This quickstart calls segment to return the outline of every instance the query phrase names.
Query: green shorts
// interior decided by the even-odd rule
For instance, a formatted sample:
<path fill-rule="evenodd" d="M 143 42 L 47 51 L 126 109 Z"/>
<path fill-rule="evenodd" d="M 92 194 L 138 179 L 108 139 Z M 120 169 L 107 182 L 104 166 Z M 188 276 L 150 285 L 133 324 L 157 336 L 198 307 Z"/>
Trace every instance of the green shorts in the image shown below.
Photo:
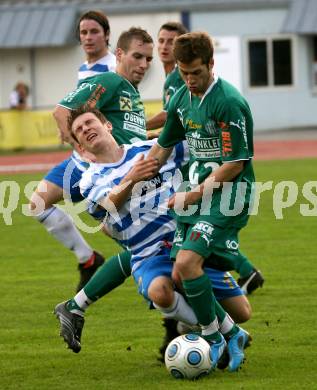
<path fill-rule="evenodd" d="M 237 264 L 241 262 L 242 259 L 246 259 L 239 249 L 239 245 L 238 234 L 240 229 L 236 227 L 224 228 L 210 224 L 210 222 L 201 220 L 193 225 L 180 222 L 178 222 L 174 238 L 173 245 L 171 252 L 171 258 L 175 259 L 179 250 L 190 250 L 202 256 L 205 260 L 204 265 L 223 271 L 237 270 Z"/>

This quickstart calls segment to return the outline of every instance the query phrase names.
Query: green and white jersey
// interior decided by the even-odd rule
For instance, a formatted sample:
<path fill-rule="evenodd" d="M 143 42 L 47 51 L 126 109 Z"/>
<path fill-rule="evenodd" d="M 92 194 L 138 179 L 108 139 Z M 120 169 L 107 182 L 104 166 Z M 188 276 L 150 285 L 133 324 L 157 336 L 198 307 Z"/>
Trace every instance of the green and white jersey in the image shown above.
<path fill-rule="evenodd" d="M 164 84 L 163 90 L 163 107 L 164 111 L 168 111 L 168 104 L 171 98 L 177 91 L 179 89 L 184 85 L 184 81 L 180 75 L 178 67 L 176 66 L 172 72 L 168 74 L 168 75 Z"/>
<path fill-rule="evenodd" d="M 254 177 L 251 159 L 253 155 L 253 122 L 251 113 L 247 102 L 234 87 L 227 82 L 219 78 L 215 79 L 202 98 L 192 95 L 185 85 L 174 95 L 169 104 L 167 120 L 163 130 L 159 137 L 158 142 L 162 147 L 167 148 L 173 146 L 183 139 L 187 139 L 190 152 L 189 182 L 185 189 L 188 191 L 204 181 L 211 173 L 225 162 L 231 162 L 241 160 L 246 160 L 243 171 L 230 183 L 225 183 L 223 187 L 213 191 L 212 198 L 204 197 L 193 208 L 176 217 L 182 222 L 193 224 L 202 219 L 211 223 L 222 227 L 231 226 L 241 227 L 246 224 L 248 217 L 248 208 L 250 201 L 250 194 Z"/>
<path fill-rule="evenodd" d="M 118 144 L 130 144 L 138 141 L 147 139 L 146 132 L 146 125 L 144 107 L 138 91 L 129 81 L 117 74 L 112 72 L 107 72 L 97 76 L 87 78 L 80 82 L 76 90 L 69 94 L 58 104 L 69 109 L 74 109 L 84 105 L 95 107 L 100 110 L 113 125 L 113 129 L 112 133 Z"/>

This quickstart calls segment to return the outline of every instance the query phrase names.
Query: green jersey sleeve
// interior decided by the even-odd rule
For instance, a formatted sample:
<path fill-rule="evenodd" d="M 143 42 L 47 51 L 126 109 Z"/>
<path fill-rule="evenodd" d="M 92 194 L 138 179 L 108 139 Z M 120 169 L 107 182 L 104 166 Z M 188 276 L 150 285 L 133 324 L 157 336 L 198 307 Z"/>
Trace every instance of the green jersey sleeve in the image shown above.
<path fill-rule="evenodd" d="M 249 159 L 253 157 L 253 122 L 250 110 L 247 104 L 244 104 L 239 100 L 235 98 L 229 98 L 223 106 L 219 117 L 221 118 L 218 123 L 220 130 L 220 142 L 222 161 L 224 162 Z"/>

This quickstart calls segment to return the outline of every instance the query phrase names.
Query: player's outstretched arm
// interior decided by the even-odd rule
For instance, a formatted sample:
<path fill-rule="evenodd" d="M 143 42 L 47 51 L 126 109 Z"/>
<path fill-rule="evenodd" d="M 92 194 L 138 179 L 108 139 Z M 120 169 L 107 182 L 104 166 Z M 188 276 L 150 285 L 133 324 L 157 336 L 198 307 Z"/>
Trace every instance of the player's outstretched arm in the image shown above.
<path fill-rule="evenodd" d="M 243 169 L 244 165 L 244 161 L 240 160 L 242 161 L 226 162 L 221 166 L 213 171 L 205 180 L 190 191 L 185 193 L 178 193 L 173 195 L 170 199 L 168 203 L 168 208 L 179 208 L 186 207 L 193 204 L 198 201 L 202 198 L 204 194 L 212 194 L 212 191 L 221 188 L 222 184 L 226 182 L 230 182 L 237 176 L 238 176 Z"/>
<path fill-rule="evenodd" d="M 196 192 L 200 192 L 202 193 L 206 190 L 210 190 L 213 188 L 217 188 L 221 187 L 224 182 L 230 182 L 241 173 L 244 167 L 244 159 L 239 161 L 225 162 L 221 166 L 216 169 L 214 169 L 212 173 L 196 188 Z M 215 185 L 214 183 L 220 183 Z"/>
<path fill-rule="evenodd" d="M 154 144 L 151 148 L 147 157 L 147 160 L 152 159 L 156 159 L 158 162 L 158 167 L 157 172 L 158 172 L 160 168 L 164 165 L 171 154 L 173 149 L 173 147 L 168 148 L 164 148 L 162 147 L 158 144 Z"/>
<path fill-rule="evenodd" d="M 158 163 L 157 159 L 152 158 L 144 160 L 144 155 L 142 154 L 129 171 L 123 178 L 117 186 L 113 187 L 109 194 L 98 203 L 109 212 L 117 212 L 129 198 L 135 184 L 141 181 L 146 180 L 152 177 L 156 172 L 158 167 Z"/>
<path fill-rule="evenodd" d="M 67 122 L 69 114 L 69 110 L 64 107 L 57 105 L 54 110 L 53 112 L 53 116 L 57 124 L 61 141 L 62 142 L 66 142 L 72 145 L 73 141 L 70 135 L 68 130 L 68 126 Z"/>

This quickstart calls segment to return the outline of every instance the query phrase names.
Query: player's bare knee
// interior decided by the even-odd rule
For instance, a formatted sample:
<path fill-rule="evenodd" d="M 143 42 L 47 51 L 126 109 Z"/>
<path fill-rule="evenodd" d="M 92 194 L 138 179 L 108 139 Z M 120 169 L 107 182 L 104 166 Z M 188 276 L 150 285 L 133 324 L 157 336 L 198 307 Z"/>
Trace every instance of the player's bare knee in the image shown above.
<path fill-rule="evenodd" d="M 246 296 L 241 296 L 241 298 L 239 302 L 238 308 L 236 316 L 237 316 L 236 321 L 236 322 L 241 323 L 243 323 L 247 321 L 251 318 L 252 313 L 252 309 L 249 301 Z"/>
<path fill-rule="evenodd" d="M 41 193 L 36 190 L 37 191 L 34 191 L 30 198 L 30 200 L 28 206 L 30 213 L 33 216 L 37 216 L 41 214 L 44 210 L 48 208 L 46 204 L 45 200 Z"/>
<path fill-rule="evenodd" d="M 161 307 L 168 307 L 172 305 L 173 303 L 174 296 L 174 292 L 172 288 L 172 285 L 170 281 L 166 280 L 167 278 L 163 277 L 159 277 L 155 279 L 154 279 L 150 285 L 148 289 L 148 294 L 150 299 L 157 305 Z"/>
<path fill-rule="evenodd" d="M 239 296 L 237 296 L 225 299 L 220 301 L 220 302 L 222 306 L 236 323 L 243 323 L 247 321 L 251 318 L 252 311 L 251 306 L 247 298 L 243 295 Z"/>
<path fill-rule="evenodd" d="M 243 323 L 247 321 L 251 318 L 252 314 L 252 309 L 250 304 L 248 301 L 241 305 L 239 312 L 237 314 L 237 318 L 236 322 L 241 323 Z"/>
<path fill-rule="evenodd" d="M 29 210 L 33 215 L 33 213 L 36 208 L 36 203 L 31 199 L 28 205 Z"/>
<path fill-rule="evenodd" d="M 63 190 L 58 186 L 44 179 L 39 183 L 37 188 L 32 194 L 30 198 L 29 207 L 32 216 L 36 216 L 40 215 L 44 211 L 50 208 L 63 199 Z"/>

